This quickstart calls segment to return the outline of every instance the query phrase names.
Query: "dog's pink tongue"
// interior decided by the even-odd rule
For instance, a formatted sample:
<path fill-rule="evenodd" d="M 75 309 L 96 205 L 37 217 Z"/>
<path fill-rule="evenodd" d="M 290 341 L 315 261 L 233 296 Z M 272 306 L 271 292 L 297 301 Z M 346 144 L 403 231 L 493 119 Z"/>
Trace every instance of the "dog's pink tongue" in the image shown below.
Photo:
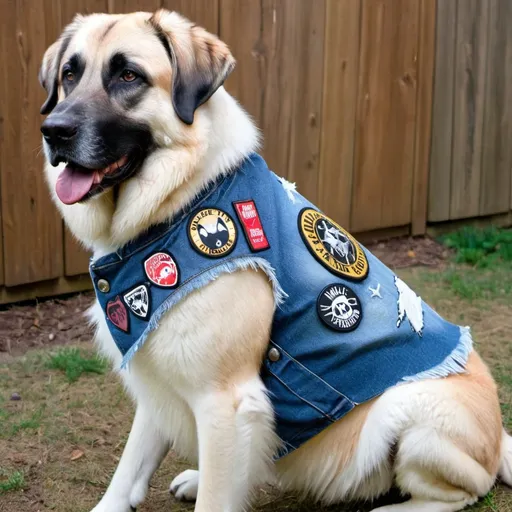
<path fill-rule="evenodd" d="M 57 179 L 56 188 L 56 192 L 59 198 L 64 204 L 71 205 L 81 200 L 90 190 L 93 184 L 95 173 L 95 171 L 88 171 L 86 172 L 66 166 Z"/>

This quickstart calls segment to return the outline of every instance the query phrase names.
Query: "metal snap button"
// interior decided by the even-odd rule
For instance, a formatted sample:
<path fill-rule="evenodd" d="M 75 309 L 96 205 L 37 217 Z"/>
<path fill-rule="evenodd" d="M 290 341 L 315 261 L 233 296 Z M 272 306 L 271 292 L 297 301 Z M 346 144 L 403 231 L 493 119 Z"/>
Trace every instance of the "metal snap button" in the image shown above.
<path fill-rule="evenodd" d="M 275 348 L 271 348 L 268 353 L 268 357 L 270 361 L 275 362 L 277 362 L 280 358 L 281 356 L 279 350 L 278 350 Z"/>
<path fill-rule="evenodd" d="M 97 283 L 97 286 L 100 291 L 104 293 L 108 293 L 110 290 L 110 285 L 108 281 L 104 279 L 99 279 Z"/>

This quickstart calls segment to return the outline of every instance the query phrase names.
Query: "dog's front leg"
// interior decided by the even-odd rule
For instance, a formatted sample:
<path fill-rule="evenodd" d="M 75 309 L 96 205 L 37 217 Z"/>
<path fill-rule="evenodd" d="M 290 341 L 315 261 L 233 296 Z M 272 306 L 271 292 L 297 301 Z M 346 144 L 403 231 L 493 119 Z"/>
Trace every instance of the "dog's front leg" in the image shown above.
<path fill-rule="evenodd" d="M 103 498 L 92 512 L 130 512 L 144 500 L 151 477 L 156 470 L 167 453 L 169 448 L 169 444 L 156 429 L 154 418 L 142 407 L 138 405 L 130 434 L 118 466 L 110 484 Z"/>
<path fill-rule="evenodd" d="M 236 442 L 236 416 L 235 401 L 233 395 L 227 391 L 215 391 L 199 397 L 195 402 L 194 407 L 198 432 L 199 454 L 199 484 L 195 512 L 241 512 L 240 491 L 236 488 L 234 473 Z"/>

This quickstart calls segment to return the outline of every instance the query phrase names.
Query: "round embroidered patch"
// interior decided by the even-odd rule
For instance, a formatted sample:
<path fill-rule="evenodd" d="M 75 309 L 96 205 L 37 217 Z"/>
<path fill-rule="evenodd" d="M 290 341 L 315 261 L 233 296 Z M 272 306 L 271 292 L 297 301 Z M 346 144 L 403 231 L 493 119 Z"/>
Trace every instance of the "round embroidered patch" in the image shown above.
<path fill-rule="evenodd" d="M 360 300 L 354 292 L 349 288 L 342 284 L 331 284 L 324 288 L 318 297 L 317 302 L 317 312 L 321 320 L 331 329 L 342 332 L 348 332 L 357 328 L 362 318 L 362 308 Z"/>
<path fill-rule="evenodd" d="M 364 280 L 368 276 L 369 265 L 363 250 L 355 239 L 335 222 L 323 214 L 311 208 L 305 208 L 299 213 L 298 220 L 299 231 L 308 249 L 321 264 L 334 274 L 339 276 L 357 281 Z"/>
<path fill-rule="evenodd" d="M 234 249 L 237 238 L 237 229 L 231 216 L 219 209 L 215 208 L 205 208 L 198 211 L 191 216 L 188 226 L 188 234 L 192 247 L 198 252 L 208 257 L 215 258 L 221 257 L 227 255 Z"/>
<path fill-rule="evenodd" d="M 179 271 L 176 262 L 170 254 L 163 252 L 159 252 L 152 255 L 144 261 L 144 268 L 147 278 L 154 284 L 161 287 L 171 288 L 177 285 L 179 277 Z"/>

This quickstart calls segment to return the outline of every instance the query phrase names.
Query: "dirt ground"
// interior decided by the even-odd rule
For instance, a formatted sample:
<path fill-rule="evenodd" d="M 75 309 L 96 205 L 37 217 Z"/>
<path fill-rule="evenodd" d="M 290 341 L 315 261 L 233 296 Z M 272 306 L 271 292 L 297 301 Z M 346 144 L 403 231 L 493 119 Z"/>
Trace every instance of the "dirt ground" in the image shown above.
<path fill-rule="evenodd" d="M 76 382 L 70 382 L 62 371 L 49 368 L 49 358 L 62 350 L 62 344 L 78 347 L 85 358 L 95 358 L 91 342 L 91 334 L 81 314 L 93 300 L 93 294 L 87 293 L 67 298 L 7 308 L 0 312 L 0 512 L 89 512 L 100 499 L 116 466 L 127 438 L 133 414 L 133 407 L 112 373 L 83 373 Z M 469 272 L 463 267 L 447 270 L 449 253 L 433 240 L 404 238 L 370 246 L 370 250 L 392 267 L 429 303 L 453 322 L 471 324 L 477 348 L 492 369 L 499 386 L 505 426 L 512 431 L 512 341 L 509 337 L 512 327 L 512 306 L 504 280 L 512 279 L 509 274 L 488 274 L 488 281 L 495 283 L 480 297 L 472 300 L 460 295 L 460 281 L 451 279 L 454 271 L 462 278 Z M 173 477 L 189 466 L 171 453 L 153 478 L 147 500 L 137 512 L 176 512 L 193 510 L 193 506 L 176 502 L 167 491 Z M 373 507 L 369 504 L 353 504 L 324 508 L 267 487 L 259 491 L 254 510 L 261 512 L 298 512 L 315 511 L 364 512 Z M 471 509 L 486 512 L 512 512 L 512 492 L 499 484 L 487 496 Z M 384 498 L 383 503 L 400 500 L 396 493 Z"/>

